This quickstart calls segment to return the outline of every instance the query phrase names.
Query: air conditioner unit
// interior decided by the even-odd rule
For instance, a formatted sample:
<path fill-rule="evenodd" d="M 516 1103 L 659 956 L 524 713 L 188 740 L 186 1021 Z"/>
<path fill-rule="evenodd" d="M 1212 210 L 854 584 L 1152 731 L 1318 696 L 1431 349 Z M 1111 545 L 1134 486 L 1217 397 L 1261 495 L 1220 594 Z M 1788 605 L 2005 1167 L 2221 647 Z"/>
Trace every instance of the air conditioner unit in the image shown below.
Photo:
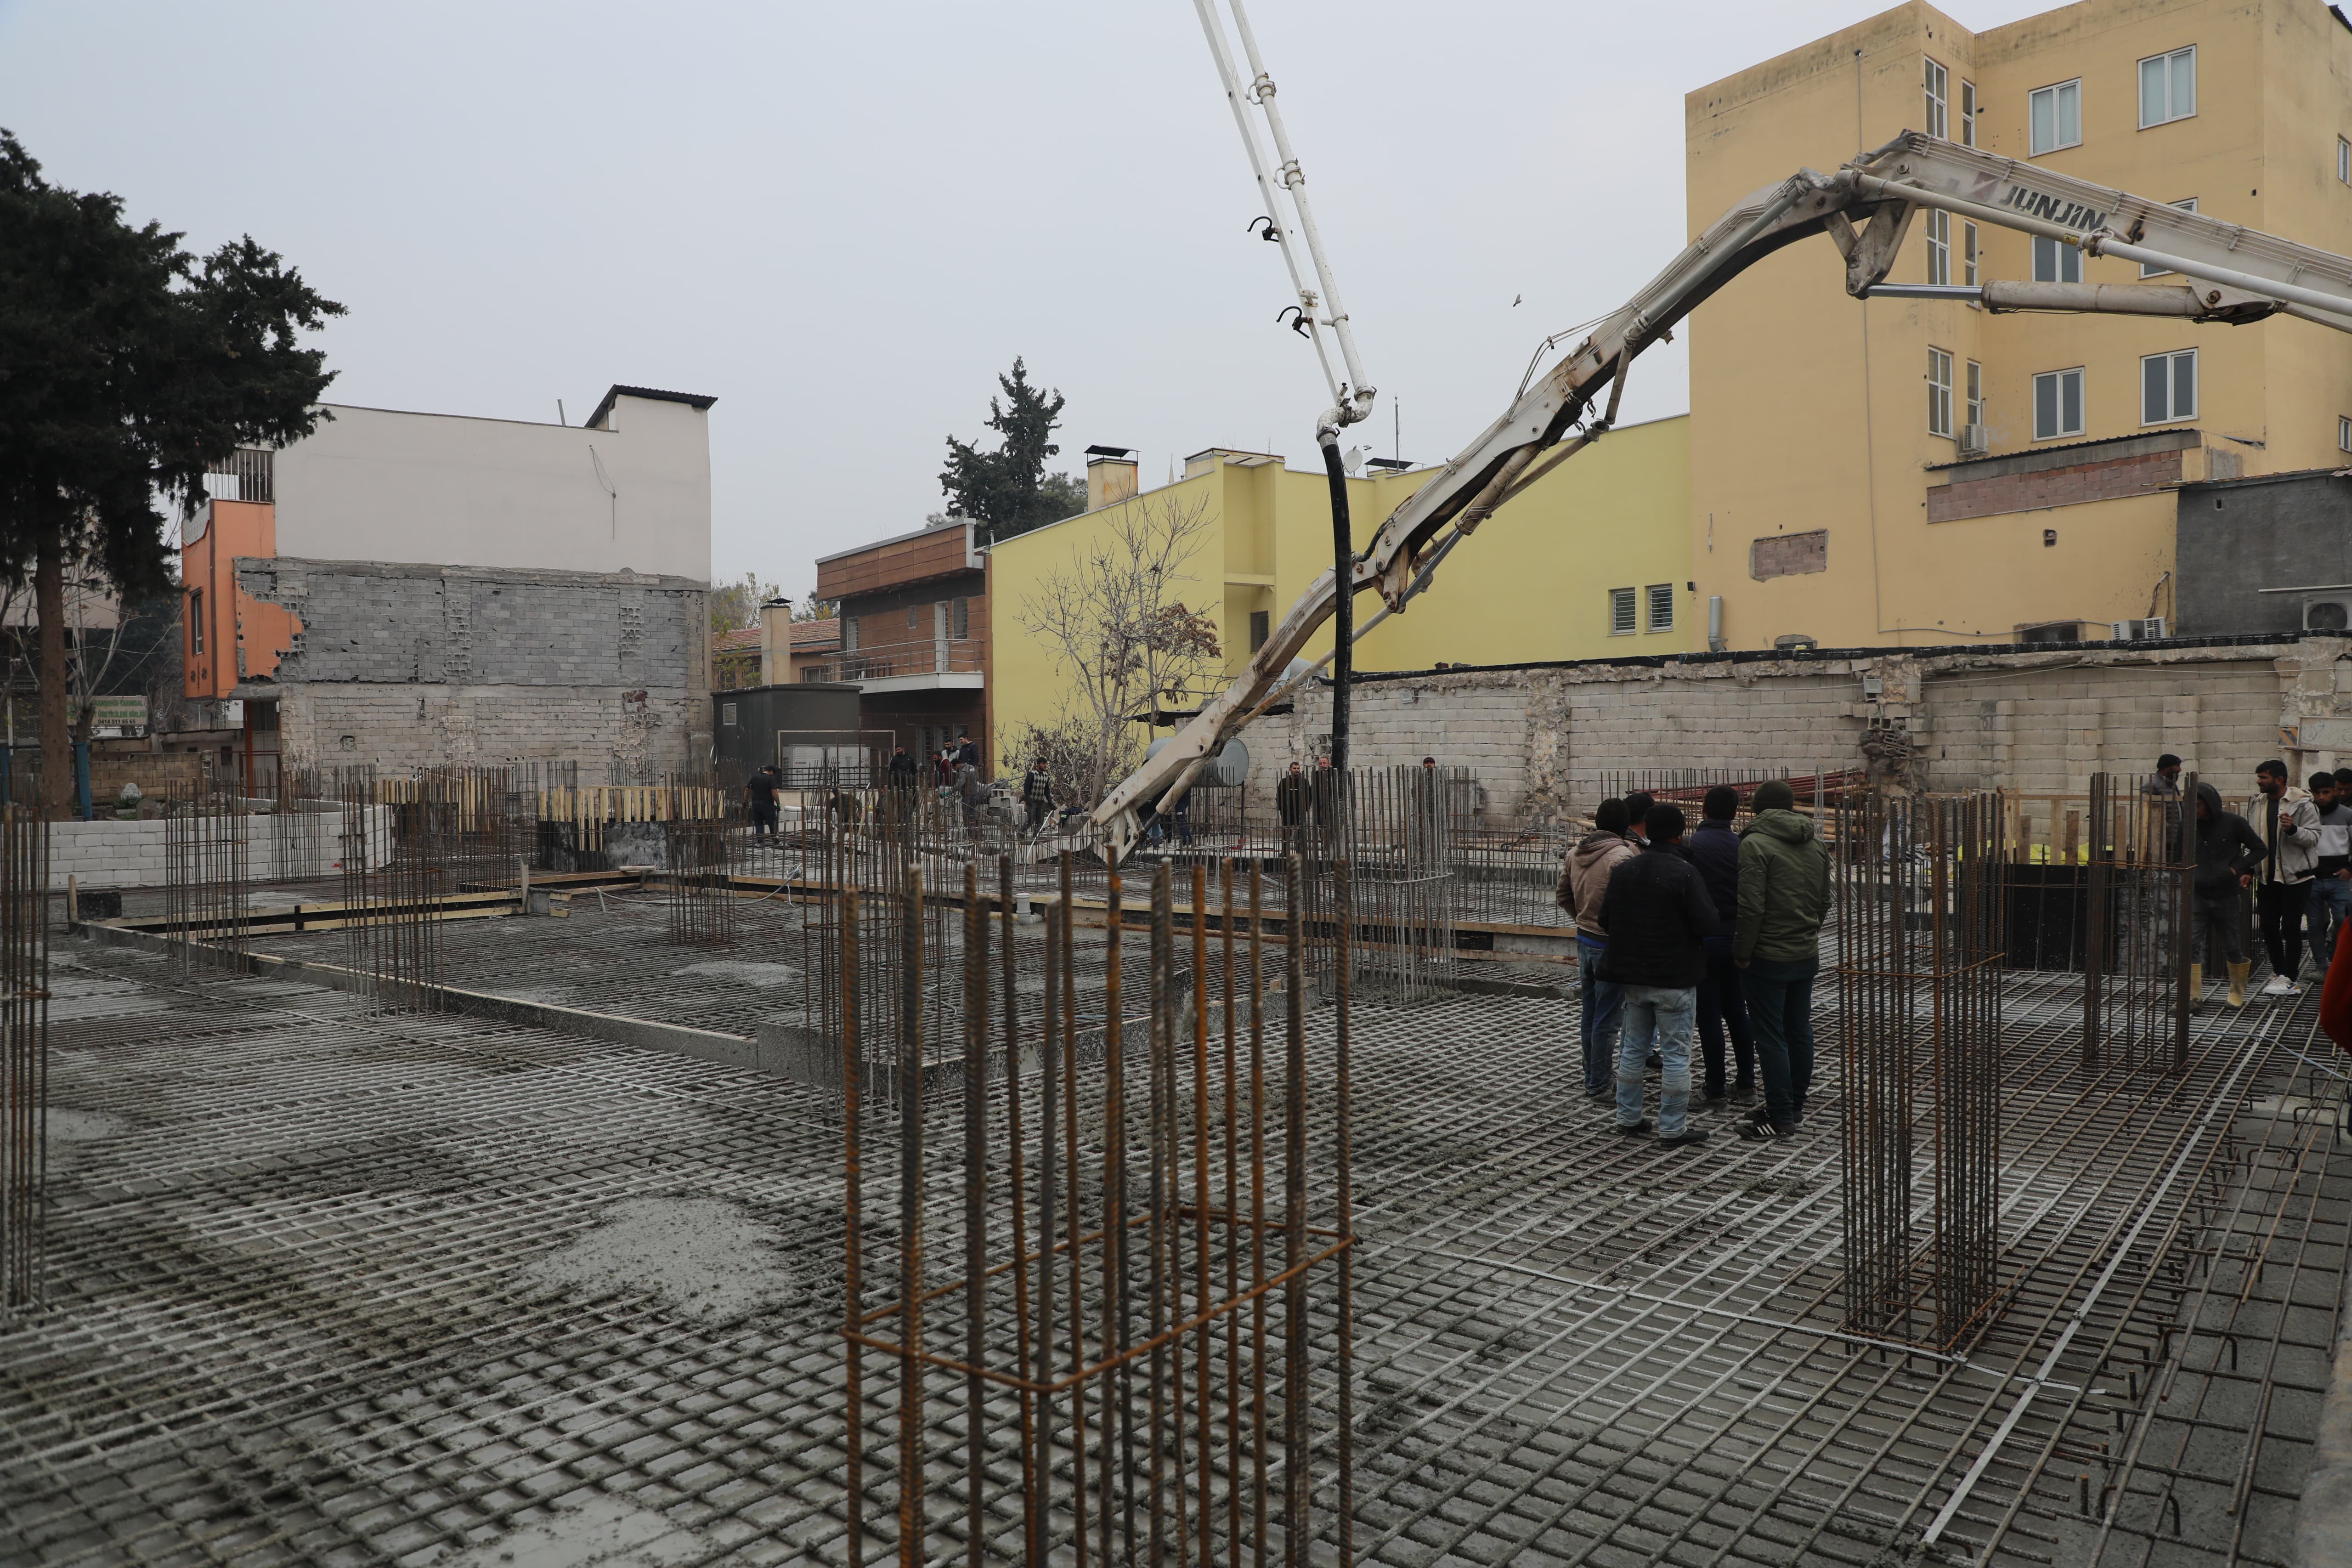
<path fill-rule="evenodd" d="M 1979 424 L 1969 424 L 1960 426 L 1957 445 L 1958 455 L 1964 458 L 1984 456 L 1989 450 L 1989 439 L 1987 427 Z"/>
<path fill-rule="evenodd" d="M 2309 595 L 2303 599 L 2302 624 L 2304 629 L 2313 631 L 2343 632 L 2352 628 L 2352 597 L 2334 594 Z"/>
<path fill-rule="evenodd" d="M 2165 619 L 2161 616 L 2140 619 L 2121 620 L 2111 623 L 2111 636 L 2119 640 L 2144 640 L 2161 639 L 2167 635 Z"/>

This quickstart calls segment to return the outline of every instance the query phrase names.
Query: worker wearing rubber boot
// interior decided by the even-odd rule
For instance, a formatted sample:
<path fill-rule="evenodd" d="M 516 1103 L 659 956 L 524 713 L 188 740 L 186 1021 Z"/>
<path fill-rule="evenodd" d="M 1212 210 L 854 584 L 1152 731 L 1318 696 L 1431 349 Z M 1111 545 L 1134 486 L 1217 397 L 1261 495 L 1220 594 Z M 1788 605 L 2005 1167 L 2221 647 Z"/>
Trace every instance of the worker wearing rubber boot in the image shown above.
<path fill-rule="evenodd" d="M 2250 962 L 2243 944 L 2243 899 L 2268 848 L 2264 841 L 2242 816 L 2225 810 L 2218 788 L 2201 780 L 2196 784 L 2197 854 L 2192 899 L 2190 993 L 2192 1007 L 2202 1001 L 2203 971 L 2218 951 L 2228 965 L 2230 1006 L 2243 1006 Z"/>

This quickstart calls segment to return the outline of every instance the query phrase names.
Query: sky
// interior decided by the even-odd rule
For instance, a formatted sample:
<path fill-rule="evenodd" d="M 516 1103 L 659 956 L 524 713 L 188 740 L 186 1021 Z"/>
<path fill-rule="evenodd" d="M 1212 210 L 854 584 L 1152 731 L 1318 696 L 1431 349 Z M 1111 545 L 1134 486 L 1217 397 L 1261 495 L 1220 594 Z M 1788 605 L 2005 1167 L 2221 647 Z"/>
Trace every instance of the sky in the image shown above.
<path fill-rule="evenodd" d="M 323 331 L 338 403 L 523 419 L 582 418 L 614 382 L 710 395 L 714 570 L 808 592 L 817 555 L 918 528 L 939 510 L 946 437 L 982 437 L 989 397 L 1015 356 L 1067 399 L 1055 468 L 1079 473 L 1088 444 L 1139 447 L 1147 487 L 1207 446 L 1276 451 L 1314 468 L 1313 417 L 1328 401 L 1309 349 L 1274 320 L 1290 299 L 1278 252 L 1245 232 L 1263 207 L 1188 0 L 726 4 L 243 5 L 231 0 L 0 0 L 0 120 L 64 186 L 112 192 L 202 251 L 249 233 L 350 310 Z M 1615 308 L 1684 244 L 1683 96 L 1704 84 L 1873 14 L 1871 0 L 1685 0 L 1680 4 L 1255 0 L 1250 13 L 1379 403 L 1368 455 L 1444 460 L 1506 407 L 1539 339 Z M 1685 412 L 1687 368 L 1678 343 L 1645 353 L 1628 384 L 1622 422 Z M 1952 6 L 1969 27 L 1994 26 L 2043 5 Z"/>

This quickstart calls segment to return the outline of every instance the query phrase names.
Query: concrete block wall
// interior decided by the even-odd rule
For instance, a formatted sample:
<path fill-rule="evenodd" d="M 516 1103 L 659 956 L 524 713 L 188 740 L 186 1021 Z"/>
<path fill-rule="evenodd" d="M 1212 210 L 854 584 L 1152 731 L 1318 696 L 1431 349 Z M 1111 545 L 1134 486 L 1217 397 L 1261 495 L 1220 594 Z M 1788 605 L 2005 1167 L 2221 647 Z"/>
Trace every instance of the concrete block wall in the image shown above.
<path fill-rule="evenodd" d="M 61 892 L 73 877 L 84 889 L 160 887 L 169 883 L 167 824 L 160 819 L 52 823 L 50 828 L 48 887 Z M 334 876 L 340 869 L 341 816 L 331 813 L 320 826 L 318 863 L 276 864 L 276 837 L 269 816 L 244 816 L 246 879 L 253 884 L 268 883 L 287 877 Z M 386 807 L 371 807 L 378 817 L 372 841 L 389 843 L 389 823 L 383 820 Z"/>
<path fill-rule="evenodd" d="M 625 777 L 648 779 L 708 758 L 707 585 L 686 579 L 647 575 L 282 559 L 238 561 L 240 590 L 294 611 L 301 626 L 278 669 L 282 748 L 294 762 L 314 765 L 369 764 L 384 769 L 523 760 L 582 762 L 584 777 L 603 781 L 607 762 L 618 757 Z"/>
<path fill-rule="evenodd" d="M 2168 751 L 2235 795 L 2247 792 L 2257 762 L 2282 756 L 2299 773 L 2352 761 L 2352 753 L 2294 747 L 2285 736 L 2315 720 L 2352 720 L 2352 639 L 2311 637 L 2199 648 L 1885 650 L 1834 658 L 1670 661 L 1656 667 L 1574 663 L 1526 669 L 1439 671 L 1359 682 L 1352 705 L 1355 765 L 1415 764 L 1425 754 L 1479 773 L 1490 819 L 1510 821 L 1589 813 L 1612 773 L 1683 768 L 1730 770 L 1759 776 L 1865 768 L 1864 741 L 1872 733 L 1901 735 L 1911 746 L 1910 783 L 1927 789 L 2002 788 L 2019 794 L 2083 794 L 2095 772 L 2146 773 Z M 1328 745 L 1329 690 L 1319 686 L 1298 698 L 1293 713 L 1253 725 L 1250 799 L 1262 808 L 1291 760 L 1308 763 Z"/>

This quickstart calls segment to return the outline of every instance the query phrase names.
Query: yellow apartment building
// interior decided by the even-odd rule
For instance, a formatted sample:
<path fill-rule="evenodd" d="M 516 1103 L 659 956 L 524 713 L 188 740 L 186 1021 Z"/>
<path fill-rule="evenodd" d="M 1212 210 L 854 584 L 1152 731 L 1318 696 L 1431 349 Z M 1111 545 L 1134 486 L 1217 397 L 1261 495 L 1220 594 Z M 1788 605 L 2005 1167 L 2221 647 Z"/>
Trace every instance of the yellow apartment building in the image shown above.
<path fill-rule="evenodd" d="M 1751 649 L 1806 638 L 1826 647 L 2108 637 L 2112 622 L 2171 617 L 2177 485 L 2337 464 L 2351 431 L 2352 345 L 2333 331 L 2283 316 L 2240 328 L 2143 317 L 1999 314 L 1954 300 L 1848 298 L 1837 254 L 1825 238 L 1794 244 L 1753 268 L 1697 310 L 1691 321 L 1691 568 L 1700 599 L 1724 598 L 1724 646 Z M 1688 94 L 1685 106 L 1688 222 L 1695 234 L 1741 196 L 1804 165 L 1827 170 L 1909 128 L 2341 253 L 2352 249 L 2352 26 L 2317 0 L 2086 0 L 2005 26 L 1975 33 L 1930 5 L 1909 3 Z M 1920 209 L 1889 280 L 1960 284 L 2000 279 L 2136 284 L 2139 268 Z"/>
<path fill-rule="evenodd" d="M 1357 668 L 1368 671 L 1689 652 L 1705 645 L 1704 602 L 1695 597 L 1687 530 L 1690 420 L 1677 416 L 1620 428 L 1506 505 L 1449 556 L 1427 591 L 1358 642 Z M 1025 625 L 1053 581 L 1108 543 L 1115 523 L 1129 508 L 1161 509 L 1198 519 L 1197 546 L 1171 584 L 1171 596 L 1214 621 L 1224 664 L 1219 683 L 1240 672 L 1255 647 L 1331 558 L 1329 494 L 1323 472 L 1290 469 L 1278 456 L 1213 447 L 1188 458 L 1181 479 L 1139 495 L 1133 463 L 1098 458 L 1088 464 L 1089 509 L 1080 515 L 1011 538 L 988 549 L 988 594 L 998 630 L 989 643 L 989 725 L 1003 746 L 1026 723 L 1050 726 L 1064 708 L 1071 675 Z M 1361 550 L 1394 509 L 1437 469 L 1422 467 L 1349 479 L 1351 529 Z M 1328 626 L 1304 656 L 1319 658 L 1332 646 Z M 1357 601 L 1360 625 L 1381 607 L 1369 594 Z"/>

